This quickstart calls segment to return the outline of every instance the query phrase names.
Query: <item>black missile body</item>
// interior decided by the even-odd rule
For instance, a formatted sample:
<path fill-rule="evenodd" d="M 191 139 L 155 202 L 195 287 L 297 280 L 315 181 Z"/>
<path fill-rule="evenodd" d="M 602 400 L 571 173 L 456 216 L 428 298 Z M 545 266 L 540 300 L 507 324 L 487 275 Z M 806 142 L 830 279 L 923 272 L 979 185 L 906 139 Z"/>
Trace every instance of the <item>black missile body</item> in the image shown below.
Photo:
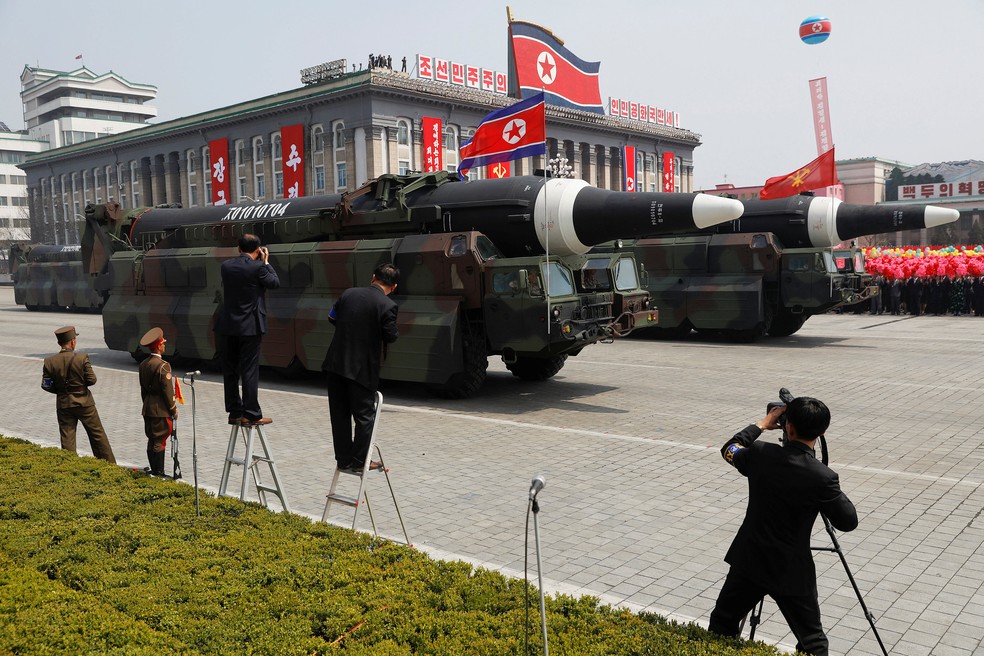
<path fill-rule="evenodd" d="M 123 233 L 135 247 L 164 239 L 173 247 L 204 244 L 176 228 L 198 225 L 220 225 L 235 222 L 251 224 L 313 218 L 287 230 L 263 230 L 267 243 L 390 237 L 421 233 L 440 233 L 475 230 L 487 235 L 506 257 L 551 253 L 559 255 L 579 254 L 604 241 L 689 232 L 737 218 L 743 209 L 737 200 L 702 194 L 616 192 L 597 189 L 580 180 L 528 176 L 463 182 L 442 173 L 419 176 L 385 175 L 350 193 L 282 200 L 243 205 L 181 209 L 152 208 L 134 217 Z"/>
<path fill-rule="evenodd" d="M 775 234 L 785 247 L 824 247 L 833 246 L 858 237 L 883 233 L 928 228 L 956 221 L 960 215 L 956 210 L 929 205 L 870 206 L 847 203 L 826 197 L 800 195 L 776 200 L 743 200 L 744 212 L 740 218 L 709 228 L 705 232 L 720 234 L 767 232 Z"/>

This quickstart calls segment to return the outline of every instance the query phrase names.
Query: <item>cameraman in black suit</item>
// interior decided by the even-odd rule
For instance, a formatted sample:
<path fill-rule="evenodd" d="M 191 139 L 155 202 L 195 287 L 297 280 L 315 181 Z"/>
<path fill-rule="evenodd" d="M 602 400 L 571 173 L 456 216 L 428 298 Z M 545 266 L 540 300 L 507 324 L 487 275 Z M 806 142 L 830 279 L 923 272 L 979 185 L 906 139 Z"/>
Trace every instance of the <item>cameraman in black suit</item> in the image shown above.
<path fill-rule="evenodd" d="M 737 433 L 721 450 L 723 457 L 748 479 L 749 497 L 745 518 L 725 558 L 731 567 L 710 617 L 709 630 L 720 635 L 738 636 L 740 622 L 766 594 L 773 598 L 797 639 L 796 650 L 816 656 L 828 655 L 828 642 L 821 623 L 815 568 L 810 545 L 811 535 L 818 513 L 822 513 L 837 530 L 850 531 L 857 527 L 858 521 L 854 505 L 841 490 L 837 474 L 815 457 L 814 446 L 818 437 L 824 434 L 830 423 L 830 411 L 821 401 L 808 397 L 797 397 L 786 406 L 773 407 L 765 418 Z M 779 429 L 784 415 L 786 437 L 784 445 L 756 442 L 762 431 Z"/>
<path fill-rule="evenodd" d="M 398 306 L 389 296 L 396 290 L 400 271 L 392 264 L 381 264 L 375 268 L 369 287 L 348 288 L 337 300 L 329 314 L 329 320 L 335 327 L 335 332 L 322 368 L 327 374 L 327 384 L 334 450 L 338 468 L 361 471 L 368 456 L 374 417 L 374 403 L 379 381 L 379 373 L 387 344 L 395 342 L 399 335 L 397 327 Z M 372 460 L 369 469 L 380 469 L 380 463 Z M 352 427 L 353 418 L 355 423 L 354 439 Z"/>
<path fill-rule="evenodd" d="M 261 246 L 258 236 L 245 233 L 239 240 L 239 255 L 221 264 L 221 276 L 223 288 L 223 303 L 215 327 L 224 377 L 224 396 L 230 424 L 264 425 L 271 423 L 271 419 L 263 417 L 258 400 L 259 359 L 262 336 L 267 332 L 266 290 L 280 288 L 279 277 L 269 261 L 269 250 Z M 239 389 L 240 379 L 242 383 L 242 398 Z"/>

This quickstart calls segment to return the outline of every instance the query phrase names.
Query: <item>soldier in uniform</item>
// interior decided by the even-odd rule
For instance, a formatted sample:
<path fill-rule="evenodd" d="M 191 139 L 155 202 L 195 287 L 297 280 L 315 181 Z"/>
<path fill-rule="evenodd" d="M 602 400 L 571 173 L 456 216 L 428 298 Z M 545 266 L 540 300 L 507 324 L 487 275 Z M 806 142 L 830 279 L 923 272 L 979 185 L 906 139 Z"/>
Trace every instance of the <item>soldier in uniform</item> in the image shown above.
<path fill-rule="evenodd" d="M 147 454 L 150 465 L 148 473 L 158 476 L 165 476 L 165 449 L 167 438 L 173 433 L 173 422 L 177 417 L 174 382 L 170 365 L 162 357 L 166 342 L 161 328 L 155 327 L 148 331 L 140 341 L 140 345 L 148 349 L 152 355 L 141 362 L 139 369 L 140 390 L 143 403 L 142 412 L 144 419 L 145 434 L 148 439 Z"/>
<path fill-rule="evenodd" d="M 80 420 L 88 436 L 93 455 L 115 465 L 116 461 L 96 408 L 94 399 L 88 388 L 98 382 L 87 354 L 75 351 L 78 334 L 74 326 L 66 326 L 54 331 L 61 348 L 60 352 L 48 357 L 44 361 L 41 387 L 46 391 L 57 395 L 56 410 L 60 434 L 61 448 L 76 452 L 76 426 Z"/>

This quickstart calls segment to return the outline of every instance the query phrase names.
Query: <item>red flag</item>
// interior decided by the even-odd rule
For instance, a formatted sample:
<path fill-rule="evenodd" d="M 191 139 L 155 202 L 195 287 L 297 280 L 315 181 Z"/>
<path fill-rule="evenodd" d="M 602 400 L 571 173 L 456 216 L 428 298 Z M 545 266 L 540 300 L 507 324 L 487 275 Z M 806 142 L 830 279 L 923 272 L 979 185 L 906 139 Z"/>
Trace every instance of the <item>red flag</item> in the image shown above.
<path fill-rule="evenodd" d="M 515 74 L 515 81 L 510 79 L 510 84 L 516 84 L 510 95 L 526 98 L 542 90 L 551 104 L 602 114 L 605 110 L 600 96 L 599 77 L 600 62 L 588 62 L 575 55 L 550 31 L 538 25 L 522 21 L 509 21 L 510 48 L 508 53 L 510 68 Z"/>
<path fill-rule="evenodd" d="M 460 146 L 461 161 L 458 167 L 459 174 L 464 177 L 471 168 L 546 153 L 545 136 L 545 102 L 543 93 L 539 93 L 534 96 L 493 112 L 486 116 L 471 138 Z"/>
<path fill-rule="evenodd" d="M 183 396 L 181 390 L 178 378 L 176 376 L 173 378 L 174 384 L 175 400 L 184 406 L 185 401 Z"/>
<path fill-rule="evenodd" d="M 76 60 L 80 60 L 84 57 L 82 56 L 84 55 L 80 54 L 76 56 L 75 57 Z"/>
<path fill-rule="evenodd" d="M 784 198 L 804 192 L 837 184 L 834 149 L 832 148 L 814 160 L 791 174 L 769 178 L 759 194 L 759 198 L 764 200 Z"/>

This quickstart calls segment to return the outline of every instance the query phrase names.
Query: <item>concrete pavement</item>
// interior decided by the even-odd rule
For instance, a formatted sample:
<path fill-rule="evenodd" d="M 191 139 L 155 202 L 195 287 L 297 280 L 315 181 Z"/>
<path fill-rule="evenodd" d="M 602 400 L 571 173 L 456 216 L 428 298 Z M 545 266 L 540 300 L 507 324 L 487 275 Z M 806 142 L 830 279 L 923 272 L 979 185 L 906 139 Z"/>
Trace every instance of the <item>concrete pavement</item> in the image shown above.
<path fill-rule="evenodd" d="M 980 374 L 984 345 L 984 319 L 969 317 L 902 317 L 830 314 L 810 319 L 795 337 L 747 345 L 629 340 L 587 348 L 549 382 L 525 383 L 513 378 L 496 358 L 490 361 L 490 376 L 479 397 L 461 402 L 431 399 L 418 385 L 390 384 L 382 389 L 386 399 L 379 436 L 412 542 L 436 557 L 463 560 L 522 577 L 527 494 L 532 476 L 542 471 L 548 483 L 539 498 L 545 587 L 705 624 L 728 566 L 721 560 L 742 518 L 747 497 L 745 480 L 722 460 L 717 449 L 738 429 L 761 417 L 781 386 L 825 400 L 834 415 L 828 435 L 831 463 L 859 511 L 860 528 L 838 538 L 890 653 L 952 655 L 984 654 L 984 420 L 984 386 Z M 129 355 L 105 349 L 99 315 L 33 313 L 14 305 L 11 288 L 0 289 L 0 433 L 58 445 L 53 398 L 39 389 L 42 358 L 57 349 L 52 331 L 65 323 L 79 327 L 79 349 L 89 353 L 100 380 L 92 391 L 120 463 L 146 465 L 136 368 Z M 264 371 L 259 396 L 265 414 L 276 420 L 266 431 L 293 511 L 320 518 L 333 464 L 325 394 L 318 376 L 291 382 Z M 837 556 L 818 552 L 816 559 L 823 618 L 833 653 L 880 654 Z M 219 374 L 206 372 L 196 387 L 199 481 L 210 490 L 218 487 L 228 435 Z M 399 524 L 387 503 L 383 478 L 370 479 L 377 524 L 384 535 L 401 537 Z M 790 646 L 794 640 L 770 600 L 757 637 Z M 179 422 L 182 470 L 191 481 L 191 411 L 184 405 Z M 830 540 L 818 522 L 813 543 L 827 546 Z M 352 516 L 338 509 L 331 519 L 346 526 Z M 80 454 L 89 454 L 87 441 L 79 435 Z M 531 536 L 530 577 L 536 580 Z M 359 528 L 369 529 L 368 517 L 361 515 Z"/>

